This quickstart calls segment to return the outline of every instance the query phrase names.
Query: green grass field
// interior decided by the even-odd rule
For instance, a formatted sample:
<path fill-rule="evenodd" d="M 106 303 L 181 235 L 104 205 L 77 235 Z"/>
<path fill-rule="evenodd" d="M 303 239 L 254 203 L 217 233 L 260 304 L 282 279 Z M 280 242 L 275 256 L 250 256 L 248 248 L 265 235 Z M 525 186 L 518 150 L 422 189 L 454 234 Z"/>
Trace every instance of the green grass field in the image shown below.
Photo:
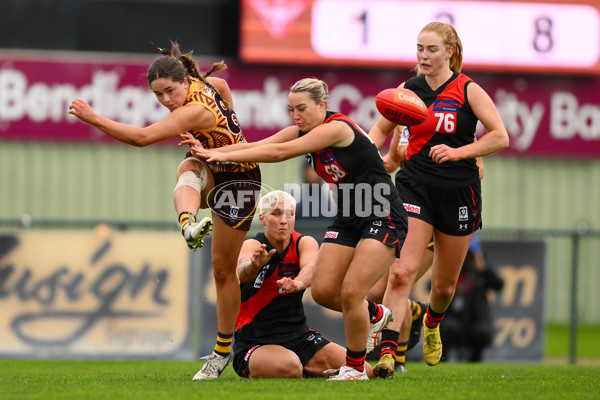
<path fill-rule="evenodd" d="M 420 363 L 408 363 L 409 372 L 395 377 L 391 380 L 375 380 L 356 382 L 329 382 L 323 379 L 289 380 L 244 380 L 239 378 L 229 366 L 218 381 L 192 381 L 191 377 L 201 365 L 197 362 L 134 361 L 112 361 L 2 360 L 0 364 L 0 398 L 5 399 L 139 399 L 147 400 L 172 399 L 287 399 L 291 400 L 318 399 L 385 399 L 391 396 L 404 399 L 423 398 L 435 392 L 435 399 L 597 399 L 600 395 L 600 366 L 582 366 L 446 363 L 432 368 Z"/>
<path fill-rule="evenodd" d="M 576 353 L 577 359 L 583 363 L 587 361 L 595 362 L 600 364 L 600 344 L 598 340 L 600 337 L 600 325 L 582 325 L 577 328 L 576 347 Z M 567 325 L 549 324 L 546 328 L 545 357 L 550 361 L 567 359 L 569 354 L 569 339 L 570 331 Z"/>
<path fill-rule="evenodd" d="M 398 398 L 405 399 L 429 397 L 439 399 L 600 399 L 600 351 L 594 339 L 599 337 L 600 327 L 583 327 L 578 330 L 578 356 L 583 362 L 568 366 L 568 328 L 560 326 L 549 326 L 546 335 L 546 353 L 551 363 L 528 364 L 464 363 L 443 363 L 433 368 L 421 363 L 408 363 L 409 372 L 388 380 L 375 380 L 356 382 L 328 382 L 323 379 L 289 380 L 243 380 L 229 366 L 218 381 L 192 381 L 191 377 L 201 366 L 201 362 L 181 361 L 29 360 L 0 359 L 0 399 L 141 399 L 145 400 L 164 399 L 218 399 L 222 400 L 255 399 L 317 400 Z"/>

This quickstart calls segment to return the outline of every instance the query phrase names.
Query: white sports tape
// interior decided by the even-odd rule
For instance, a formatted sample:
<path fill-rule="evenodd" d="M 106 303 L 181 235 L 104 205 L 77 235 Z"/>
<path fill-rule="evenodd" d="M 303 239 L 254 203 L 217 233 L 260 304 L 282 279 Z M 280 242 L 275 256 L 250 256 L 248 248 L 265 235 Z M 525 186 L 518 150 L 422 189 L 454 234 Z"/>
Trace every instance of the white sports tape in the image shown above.
<path fill-rule="evenodd" d="M 191 187 L 199 193 L 203 190 L 206 185 L 207 177 L 207 172 L 205 168 L 201 168 L 201 171 L 193 170 L 188 170 L 182 173 L 179 177 L 177 181 L 176 185 L 174 189 L 174 194 L 179 187 L 186 186 Z"/>

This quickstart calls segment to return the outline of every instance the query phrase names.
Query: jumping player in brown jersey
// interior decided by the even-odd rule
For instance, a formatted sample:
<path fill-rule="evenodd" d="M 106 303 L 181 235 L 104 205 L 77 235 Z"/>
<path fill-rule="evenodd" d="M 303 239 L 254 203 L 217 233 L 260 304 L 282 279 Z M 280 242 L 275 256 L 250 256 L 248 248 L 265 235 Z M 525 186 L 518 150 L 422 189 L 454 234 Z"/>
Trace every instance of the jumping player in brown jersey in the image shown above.
<path fill-rule="evenodd" d="M 252 162 L 232 163 L 207 163 L 188 153 L 177 169 L 174 203 L 184 237 L 188 246 L 193 250 L 202 246 L 204 237 L 213 231 L 211 254 L 217 295 L 218 334 L 215 349 L 194 379 L 216 379 L 231 359 L 231 345 L 236 314 L 240 303 L 240 290 L 236 274 L 237 257 L 249 229 L 256 206 L 255 194 L 260 187 L 260 171 L 258 165 Z M 245 141 L 238 119 L 233 108 L 233 99 L 227 82 L 223 79 L 208 76 L 213 72 L 226 69 L 224 62 L 214 63 L 209 73 L 202 74 L 193 58 L 192 53 L 182 54 L 178 44 L 172 42 L 171 51 L 158 48 L 162 55 L 153 61 L 147 72 L 148 84 L 160 103 L 170 110 L 170 114 L 163 120 L 145 127 L 130 126 L 96 114 L 83 99 L 75 99 L 69 107 L 69 113 L 94 126 L 115 139 L 134 146 L 141 147 L 177 137 L 189 132 L 208 148 L 220 148 Z M 212 216 L 196 221 L 195 217 L 199 209 L 210 207 Z M 242 204 L 220 201 L 219 195 L 229 198 L 245 200 Z M 244 196 L 237 196 L 238 191 L 248 191 Z"/>

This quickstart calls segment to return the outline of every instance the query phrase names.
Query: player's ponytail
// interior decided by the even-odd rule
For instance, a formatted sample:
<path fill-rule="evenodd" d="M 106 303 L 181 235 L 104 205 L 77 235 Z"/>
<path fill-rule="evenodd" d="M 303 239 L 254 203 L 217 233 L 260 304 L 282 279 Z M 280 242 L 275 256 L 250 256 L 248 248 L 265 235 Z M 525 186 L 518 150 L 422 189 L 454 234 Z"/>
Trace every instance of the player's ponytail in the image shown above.
<path fill-rule="evenodd" d="M 213 63 L 211 68 L 205 75 L 201 72 L 196 62 L 192 57 L 193 51 L 183 54 L 178 43 L 171 41 L 171 50 L 164 49 L 159 47 L 153 43 L 152 44 L 155 48 L 162 56 L 157 58 L 150 66 L 148 70 L 148 83 L 150 84 L 155 80 L 161 78 L 169 78 L 177 82 L 182 82 L 187 77 L 191 77 L 199 80 L 217 92 L 219 92 L 206 79 L 211 73 L 221 70 L 226 70 L 228 66 L 222 61 Z"/>
<path fill-rule="evenodd" d="M 450 68 L 457 72 L 461 72 L 462 68 L 463 60 L 463 52 L 462 43 L 455 28 L 452 25 L 448 25 L 448 27 L 451 32 L 449 39 L 446 43 L 453 43 L 451 46 L 454 50 L 452 55 L 450 59 Z"/>

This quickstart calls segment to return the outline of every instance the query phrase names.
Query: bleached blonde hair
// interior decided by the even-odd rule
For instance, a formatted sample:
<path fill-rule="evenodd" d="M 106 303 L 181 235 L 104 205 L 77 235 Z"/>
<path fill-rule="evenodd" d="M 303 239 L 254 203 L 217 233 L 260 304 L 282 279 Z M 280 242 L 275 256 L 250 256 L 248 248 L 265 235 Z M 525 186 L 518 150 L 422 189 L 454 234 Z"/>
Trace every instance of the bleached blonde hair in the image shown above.
<path fill-rule="evenodd" d="M 264 215 L 270 212 L 276 205 L 280 205 L 281 208 L 285 208 L 287 206 L 291 206 L 294 211 L 296 208 L 296 201 L 292 195 L 284 191 L 280 190 L 275 190 L 268 193 L 261 198 L 259 202 L 259 211 L 260 215 Z"/>

